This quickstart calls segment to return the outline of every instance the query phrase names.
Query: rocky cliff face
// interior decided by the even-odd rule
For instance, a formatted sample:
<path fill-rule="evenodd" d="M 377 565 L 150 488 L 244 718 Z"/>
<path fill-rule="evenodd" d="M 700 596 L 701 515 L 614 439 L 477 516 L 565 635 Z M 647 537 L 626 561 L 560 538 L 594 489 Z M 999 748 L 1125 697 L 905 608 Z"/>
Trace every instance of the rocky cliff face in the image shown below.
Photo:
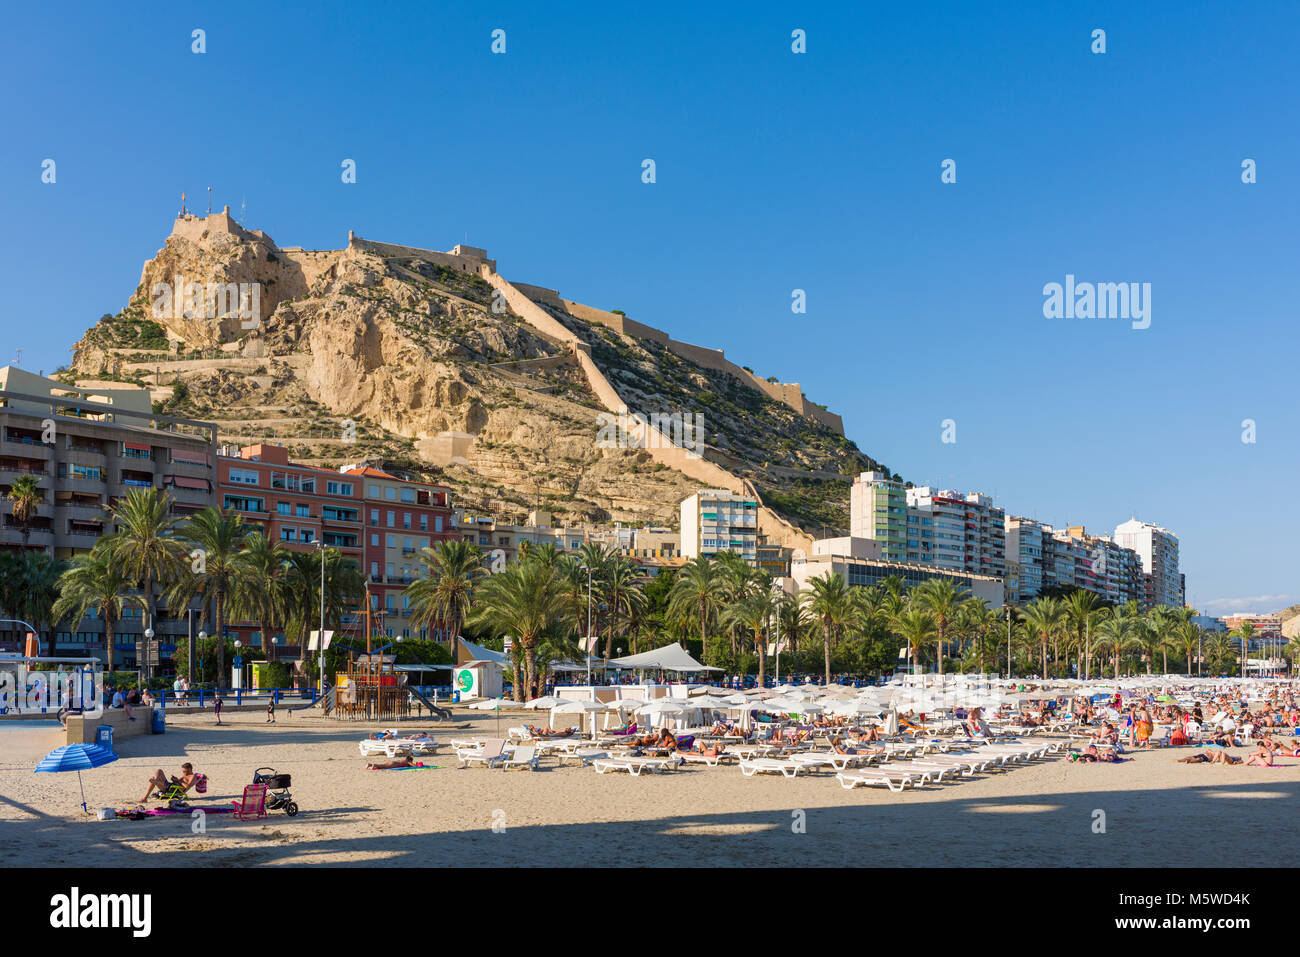
<path fill-rule="evenodd" d="M 336 252 L 281 249 L 268 237 L 217 216 L 179 221 L 163 248 L 146 264 L 128 307 L 94 325 L 77 345 L 71 378 L 114 378 L 149 384 L 165 412 L 218 422 L 223 443 L 281 442 L 295 459 L 333 465 L 366 459 L 454 484 L 458 500 L 512 518 L 540 505 L 561 521 L 676 522 L 678 502 L 697 484 L 634 449 L 597 447 L 600 407 L 568 347 L 522 322 L 475 272 L 438 262 L 448 255 L 394 255 L 354 243 Z M 847 526 L 848 481 L 834 478 L 875 464 L 848 441 L 733 378 L 567 314 L 557 317 L 592 346 L 592 357 L 623 394 L 649 411 L 697 411 L 706 414 L 710 459 L 749 479 L 790 521 L 833 528 Z"/>

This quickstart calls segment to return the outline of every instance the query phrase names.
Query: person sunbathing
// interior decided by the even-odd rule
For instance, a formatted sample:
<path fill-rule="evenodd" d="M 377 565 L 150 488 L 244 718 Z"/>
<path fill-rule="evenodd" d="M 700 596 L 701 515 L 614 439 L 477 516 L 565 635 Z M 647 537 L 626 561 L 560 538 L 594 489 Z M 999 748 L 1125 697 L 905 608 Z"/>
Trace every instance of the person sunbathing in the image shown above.
<path fill-rule="evenodd" d="M 720 743 L 715 743 L 707 746 L 702 742 L 697 742 L 694 753 L 704 756 L 717 758 L 727 754 L 725 747 Z"/>
<path fill-rule="evenodd" d="M 1178 763 L 1217 763 L 1229 765 L 1242 764 L 1242 759 L 1231 755 L 1225 751 L 1201 751 L 1183 758 L 1173 759 Z"/>
<path fill-rule="evenodd" d="M 844 745 L 842 739 L 835 739 L 832 743 L 832 748 L 836 753 L 846 755 L 870 755 L 883 753 L 885 748 L 872 748 L 850 747 Z"/>
<path fill-rule="evenodd" d="M 369 735 L 369 739 L 374 740 L 382 740 L 395 738 L 397 737 L 396 733 L 390 730 L 386 730 L 381 732 L 376 732 Z"/>
<path fill-rule="evenodd" d="M 155 775 L 149 780 L 149 787 L 144 797 L 140 803 L 148 802 L 156 787 L 159 797 L 163 797 L 172 786 L 177 785 L 182 787 L 181 796 L 197 783 L 199 776 L 195 773 L 191 764 L 187 762 L 181 766 L 182 773 L 180 777 L 173 776 L 169 779 L 161 769 L 156 770 Z"/>
<path fill-rule="evenodd" d="M 415 762 L 411 756 L 408 755 L 388 762 L 371 764 L 367 764 L 367 770 L 400 769 L 400 768 L 423 767 L 423 763 Z"/>
<path fill-rule="evenodd" d="M 1267 767 L 1273 767 L 1273 751 L 1262 741 L 1258 743 L 1256 751 L 1247 757 L 1245 761 L 1245 765 L 1253 765 Z"/>
<path fill-rule="evenodd" d="M 858 741 L 861 743 L 881 741 L 880 729 L 874 727 L 870 727 L 865 731 L 861 732 L 858 737 Z"/>

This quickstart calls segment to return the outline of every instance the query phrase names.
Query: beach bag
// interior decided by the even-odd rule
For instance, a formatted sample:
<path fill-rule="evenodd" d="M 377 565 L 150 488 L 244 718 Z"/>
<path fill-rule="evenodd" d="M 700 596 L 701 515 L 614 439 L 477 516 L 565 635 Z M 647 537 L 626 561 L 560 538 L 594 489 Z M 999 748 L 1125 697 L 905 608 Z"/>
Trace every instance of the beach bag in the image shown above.
<path fill-rule="evenodd" d="M 208 780 L 207 780 L 206 775 L 200 774 L 196 776 L 195 789 L 196 793 L 203 794 L 207 793 Z"/>

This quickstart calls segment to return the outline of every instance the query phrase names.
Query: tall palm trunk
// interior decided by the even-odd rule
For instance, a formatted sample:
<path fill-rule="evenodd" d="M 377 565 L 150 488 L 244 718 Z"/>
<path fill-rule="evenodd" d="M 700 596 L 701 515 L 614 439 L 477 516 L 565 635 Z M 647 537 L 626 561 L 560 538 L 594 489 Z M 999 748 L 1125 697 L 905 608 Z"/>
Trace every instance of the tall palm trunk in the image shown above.
<path fill-rule="evenodd" d="M 115 631 L 116 617 L 110 609 L 105 609 L 104 614 L 104 627 L 106 646 L 106 670 L 111 673 L 114 669 L 115 653 Z"/>
<path fill-rule="evenodd" d="M 938 625 L 938 673 L 941 677 L 944 673 L 945 630 L 944 622 L 941 619 Z"/>
<path fill-rule="evenodd" d="M 765 670 L 766 652 L 762 629 L 760 628 L 755 630 L 754 638 L 756 650 L 758 655 L 758 687 L 763 689 L 765 678 Z"/>
<path fill-rule="evenodd" d="M 825 682 L 829 685 L 830 679 L 831 636 L 832 632 L 829 616 L 827 616 L 823 622 L 824 654 Z"/>

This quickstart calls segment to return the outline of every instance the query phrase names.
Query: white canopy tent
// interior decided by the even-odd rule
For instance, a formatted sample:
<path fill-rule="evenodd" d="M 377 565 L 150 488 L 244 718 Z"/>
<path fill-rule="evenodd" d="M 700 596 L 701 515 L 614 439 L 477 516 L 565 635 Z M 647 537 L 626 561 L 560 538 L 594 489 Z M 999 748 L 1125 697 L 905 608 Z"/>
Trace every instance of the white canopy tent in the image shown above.
<path fill-rule="evenodd" d="M 609 665 L 618 668 L 644 670 L 661 670 L 679 672 L 697 672 L 722 671 L 723 669 L 706 666 L 693 659 L 679 643 L 674 644 L 638 654 L 609 660 Z"/>

